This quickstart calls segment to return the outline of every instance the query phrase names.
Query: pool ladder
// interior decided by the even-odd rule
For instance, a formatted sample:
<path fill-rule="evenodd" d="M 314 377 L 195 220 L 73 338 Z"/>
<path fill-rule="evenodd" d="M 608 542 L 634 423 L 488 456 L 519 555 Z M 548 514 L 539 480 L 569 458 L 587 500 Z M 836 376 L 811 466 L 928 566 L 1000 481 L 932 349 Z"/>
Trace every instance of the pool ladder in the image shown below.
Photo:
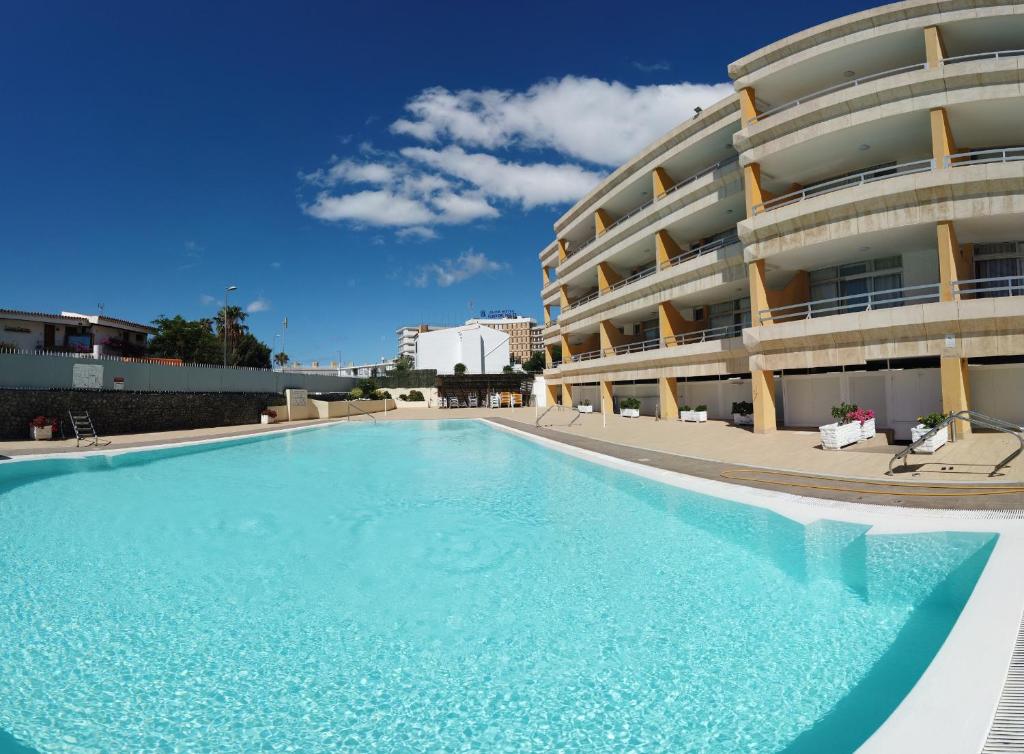
<path fill-rule="evenodd" d="M 546 408 L 537 418 L 535 421 L 535 427 L 541 427 L 541 420 L 550 412 L 555 409 L 561 410 L 567 408 L 560 404 L 555 403 Z M 576 414 L 570 422 L 565 427 L 572 427 L 583 415 L 574 407 L 571 408 Z"/>
<path fill-rule="evenodd" d="M 376 418 L 370 413 L 362 409 L 355 405 L 356 410 L 360 413 L 370 418 L 375 425 L 377 422 Z M 349 421 L 351 420 L 351 409 L 353 408 L 353 404 L 350 400 L 347 404 L 346 420 Z"/>
<path fill-rule="evenodd" d="M 952 441 L 956 439 L 956 426 L 954 422 L 958 420 L 965 421 L 970 425 L 974 424 L 1016 436 L 1020 446 L 997 464 L 989 476 L 995 476 L 996 473 L 1024 451 L 1024 428 L 1005 420 L 994 418 L 973 410 L 962 410 L 950 414 L 939 424 L 917 440 L 894 455 L 889 463 L 888 476 L 893 476 L 893 466 L 895 462 L 902 459 L 905 467 L 907 463 L 907 456 L 932 437 L 943 428 L 949 426 L 952 433 Z"/>

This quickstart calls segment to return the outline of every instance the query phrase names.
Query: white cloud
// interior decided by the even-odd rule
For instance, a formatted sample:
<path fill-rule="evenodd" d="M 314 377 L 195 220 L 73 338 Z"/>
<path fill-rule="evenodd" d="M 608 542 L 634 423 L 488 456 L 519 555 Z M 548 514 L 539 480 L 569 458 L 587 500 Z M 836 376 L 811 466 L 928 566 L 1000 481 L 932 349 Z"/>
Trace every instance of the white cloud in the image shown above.
<path fill-rule="evenodd" d="M 432 228 L 421 226 L 413 226 L 411 227 L 403 228 L 396 231 L 396 236 L 404 240 L 418 240 L 422 241 L 435 239 L 439 236 Z"/>
<path fill-rule="evenodd" d="M 377 162 L 359 163 L 349 160 L 341 160 L 327 167 L 302 176 L 306 180 L 319 186 L 333 186 L 340 182 L 353 183 L 367 183 L 377 185 L 385 185 L 391 183 L 395 177 L 395 170 L 387 164 Z"/>
<path fill-rule="evenodd" d="M 245 311 L 250 314 L 267 311 L 270 309 L 270 302 L 260 296 L 247 305 Z"/>
<path fill-rule="evenodd" d="M 508 265 L 489 258 L 483 253 L 470 250 L 463 253 L 456 259 L 444 259 L 439 262 L 422 266 L 417 274 L 413 279 L 413 284 L 418 287 L 426 287 L 432 282 L 441 287 L 447 287 L 466 280 L 480 274 L 497 272 L 506 269 Z"/>
<path fill-rule="evenodd" d="M 374 190 L 339 196 L 332 196 L 325 192 L 320 193 L 313 204 L 304 208 L 306 213 L 319 219 L 330 221 L 350 220 L 361 224 L 379 226 L 408 226 L 429 224 L 433 219 L 432 213 L 421 201 L 397 195 L 388 190 Z"/>
<path fill-rule="evenodd" d="M 602 174 L 586 170 L 574 164 L 556 165 L 544 162 L 527 165 L 501 161 L 492 155 L 481 153 L 467 153 L 459 146 L 449 146 L 441 150 L 413 147 L 402 149 L 401 154 L 405 157 L 425 164 L 474 185 L 487 195 L 521 203 L 527 209 L 537 206 L 571 202 L 582 196 L 601 180 Z"/>
<path fill-rule="evenodd" d="M 201 294 L 199 299 L 201 304 L 205 306 L 209 306 L 214 304 L 218 301 L 215 297 L 209 294 Z"/>
<path fill-rule="evenodd" d="M 270 267 L 274 269 L 280 269 L 282 265 L 280 261 L 275 261 L 270 263 Z"/>
<path fill-rule="evenodd" d="M 397 120 L 390 126 L 393 133 L 407 135 L 425 142 L 445 140 L 491 150 L 508 146 L 543 147 L 600 165 L 615 166 L 621 164 L 647 144 L 693 115 L 694 106 L 706 107 L 732 92 L 732 85 L 683 83 L 634 87 L 593 78 L 567 76 L 561 79 L 541 82 L 522 92 L 495 90 L 463 90 L 456 92 L 440 87 L 427 88 L 406 105 L 411 117 Z"/>

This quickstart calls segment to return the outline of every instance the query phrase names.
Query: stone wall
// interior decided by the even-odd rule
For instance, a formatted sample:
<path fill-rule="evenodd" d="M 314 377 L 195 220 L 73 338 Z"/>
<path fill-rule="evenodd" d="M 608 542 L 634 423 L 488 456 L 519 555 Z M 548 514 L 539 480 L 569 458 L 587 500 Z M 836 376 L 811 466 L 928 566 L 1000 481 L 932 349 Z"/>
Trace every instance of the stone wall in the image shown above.
<path fill-rule="evenodd" d="M 65 435 L 73 436 L 68 417 L 69 409 L 89 411 L 99 436 L 259 423 L 262 408 L 284 402 L 278 393 L 161 392 L 73 390 L 38 390 L 0 389 L 0 440 L 28 439 L 28 425 L 32 418 L 42 415 L 63 420 Z"/>

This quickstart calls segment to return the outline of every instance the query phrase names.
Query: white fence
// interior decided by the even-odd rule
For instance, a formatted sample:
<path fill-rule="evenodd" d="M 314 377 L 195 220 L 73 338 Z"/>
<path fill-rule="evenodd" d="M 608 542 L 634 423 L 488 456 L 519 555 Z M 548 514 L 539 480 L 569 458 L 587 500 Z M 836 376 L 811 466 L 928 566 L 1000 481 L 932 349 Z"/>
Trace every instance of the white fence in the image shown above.
<path fill-rule="evenodd" d="M 247 367 L 226 367 L 196 364 L 170 365 L 109 356 L 95 357 L 89 354 L 18 352 L 0 352 L 0 388 L 47 389 L 66 389 L 82 387 L 111 390 L 183 392 L 280 392 L 288 388 L 300 388 L 315 392 L 346 392 L 358 382 L 357 378 L 322 375 L 299 374 Z"/>

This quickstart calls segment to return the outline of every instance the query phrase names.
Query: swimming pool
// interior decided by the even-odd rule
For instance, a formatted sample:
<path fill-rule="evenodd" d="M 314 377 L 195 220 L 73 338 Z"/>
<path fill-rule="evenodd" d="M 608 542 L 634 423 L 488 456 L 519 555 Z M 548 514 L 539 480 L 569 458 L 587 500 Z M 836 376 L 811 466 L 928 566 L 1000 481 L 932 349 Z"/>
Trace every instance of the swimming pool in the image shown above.
<path fill-rule="evenodd" d="M 0 750 L 16 741 L 42 752 L 119 751 L 566 751 L 851 752 L 881 724 L 922 674 L 954 623 L 995 545 L 996 535 L 952 532 L 865 536 L 866 526 L 824 520 L 805 526 L 764 509 L 690 492 L 564 455 L 475 421 L 340 425 L 219 444 L 109 456 L 0 465 Z"/>

